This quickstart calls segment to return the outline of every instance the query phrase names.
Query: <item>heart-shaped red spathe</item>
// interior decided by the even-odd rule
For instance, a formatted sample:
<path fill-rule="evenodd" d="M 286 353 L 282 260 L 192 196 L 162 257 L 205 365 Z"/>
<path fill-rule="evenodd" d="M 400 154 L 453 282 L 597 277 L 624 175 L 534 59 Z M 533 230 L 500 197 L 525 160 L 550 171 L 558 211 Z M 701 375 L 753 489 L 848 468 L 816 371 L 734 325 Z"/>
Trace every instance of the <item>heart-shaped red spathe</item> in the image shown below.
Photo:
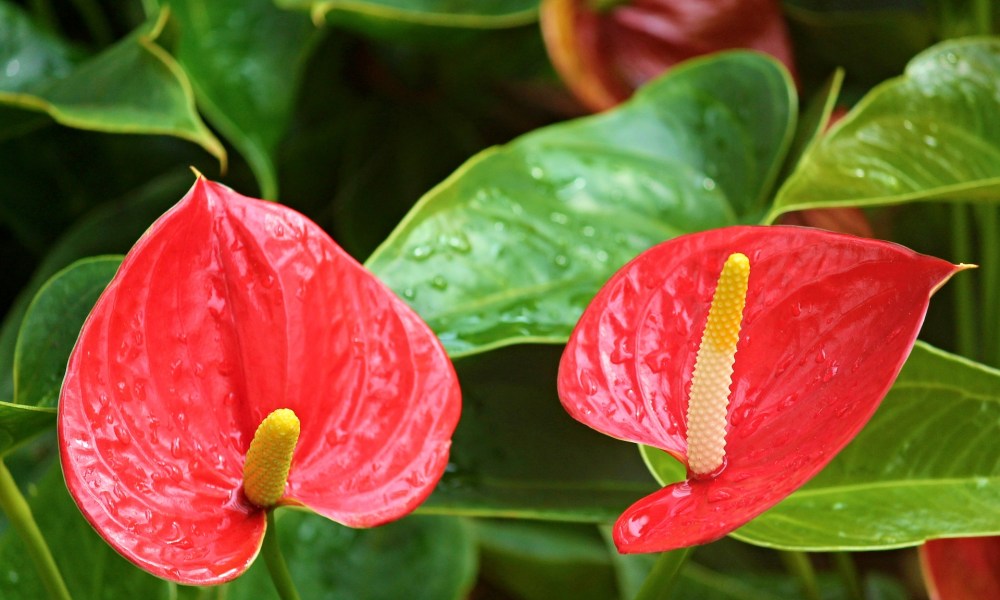
<path fill-rule="evenodd" d="M 792 49 L 780 3 L 775 0 L 630 0 L 614 4 L 609 8 L 594 8 L 589 0 L 543 0 L 540 9 L 540 20 L 548 53 L 564 82 L 587 107 L 595 111 L 605 110 L 627 99 L 636 88 L 684 60 L 728 49 L 747 48 L 770 54 L 793 70 Z"/>
<path fill-rule="evenodd" d="M 920 561 L 925 581 L 931 600 L 979 600 L 995 596 L 1000 588 L 1000 536 L 985 536 L 986 537 L 940 539 L 928 541 L 920 549 Z"/>
<path fill-rule="evenodd" d="M 257 426 L 275 408 L 292 408 L 302 425 L 282 504 L 302 505 L 343 524 L 365 528 L 409 514 L 429 494 L 446 467 L 451 437 L 460 413 L 460 392 L 452 365 L 434 334 L 411 309 L 340 248 L 313 222 L 285 206 L 244 197 L 221 185 L 199 178 L 187 196 L 155 223 L 133 248 L 88 318 L 70 358 L 60 398 L 58 428 L 62 462 L 68 488 L 86 518 L 117 551 L 155 575 L 187 584 L 219 583 L 240 575 L 258 554 L 265 526 L 265 510 L 250 505 L 241 491 L 244 457 Z"/>
<path fill-rule="evenodd" d="M 686 413 L 694 363 L 713 294 L 724 261 L 736 251 L 749 256 L 751 273 L 733 372 L 728 417 L 725 468 L 715 478 L 689 478 L 638 501 L 619 518 L 613 536 L 621 552 L 663 551 L 711 541 L 723 536 L 770 508 L 815 475 L 867 422 L 890 387 L 913 345 L 933 292 L 961 267 L 888 243 L 806 228 L 778 227 L 731 227 L 675 238 L 645 252 L 614 275 L 593 300 L 574 330 L 561 362 L 558 381 L 561 403 L 574 418 L 610 436 L 663 449 L 686 465 Z"/>

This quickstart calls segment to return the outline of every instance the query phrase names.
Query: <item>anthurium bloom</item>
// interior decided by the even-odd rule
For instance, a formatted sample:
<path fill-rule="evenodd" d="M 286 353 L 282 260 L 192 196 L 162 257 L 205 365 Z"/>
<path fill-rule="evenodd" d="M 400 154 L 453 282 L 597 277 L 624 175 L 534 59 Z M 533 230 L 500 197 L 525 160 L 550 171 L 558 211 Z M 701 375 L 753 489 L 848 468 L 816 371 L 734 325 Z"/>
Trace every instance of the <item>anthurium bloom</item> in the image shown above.
<path fill-rule="evenodd" d="M 970 538 L 952 538 L 927 541 L 920 549 L 920 561 L 930 600 L 977 600 L 994 597 L 1000 589 L 1000 536 L 987 536 Z"/>
<path fill-rule="evenodd" d="M 199 178 L 190 192 L 138 241 L 87 319 L 69 361 L 59 403 L 58 430 L 62 465 L 69 490 L 88 521 L 120 554 L 159 577 L 190 584 L 219 583 L 236 577 L 250 565 L 261 547 L 268 508 L 284 505 L 302 506 L 351 527 L 375 526 L 408 514 L 430 493 L 446 466 L 452 434 L 460 412 L 460 394 L 453 368 L 436 337 L 412 310 L 342 250 L 316 224 L 287 207 L 242 196 L 221 185 Z"/>
<path fill-rule="evenodd" d="M 776 0 L 541 0 L 540 21 L 547 50 L 554 65 L 564 82 L 583 104 L 595 111 L 608 109 L 628 98 L 636 88 L 678 63 L 688 59 L 727 49 L 747 48 L 770 54 L 792 69 L 792 49 L 780 3 Z"/>
<path fill-rule="evenodd" d="M 867 422 L 894 381 L 914 342 L 933 292 L 961 267 L 888 243 L 806 228 L 776 227 L 732 227 L 679 237 L 652 248 L 618 271 L 596 296 L 575 328 L 559 366 L 558 387 L 562 404 L 574 418 L 605 434 L 664 450 L 687 466 L 688 477 L 636 502 L 618 519 L 613 534 L 620 552 L 664 551 L 712 541 L 725 535 L 767 510 L 815 475 Z"/>

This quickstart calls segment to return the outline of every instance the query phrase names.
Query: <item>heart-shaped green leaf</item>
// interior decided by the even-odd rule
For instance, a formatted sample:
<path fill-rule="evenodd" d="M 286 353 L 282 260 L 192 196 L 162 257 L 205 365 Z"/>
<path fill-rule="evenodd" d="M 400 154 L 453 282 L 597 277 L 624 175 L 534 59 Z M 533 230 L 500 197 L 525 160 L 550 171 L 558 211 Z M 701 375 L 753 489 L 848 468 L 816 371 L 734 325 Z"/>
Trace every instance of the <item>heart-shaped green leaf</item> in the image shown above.
<path fill-rule="evenodd" d="M 277 4 L 285 8 L 310 10 L 316 20 L 327 18 L 335 20 L 342 15 L 348 18 L 360 18 L 373 20 L 448 27 L 485 28 L 509 27 L 527 24 L 536 20 L 539 0 L 320 0 L 276 0 Z"/>
<path fill-rule="evenodd" d="M 770 219 L 786 211 L 831 206 L 882 205 L 934 199 L 963 200 L 994 200 L 1000 191 L 1000 78 L 1000 38 L 973 38 L 942 43 L 918 55 L 910 62 L 904 75 L 880 85 L 825 137 L 805 154 L 797 169 L 779 191 Z"/>
<path fill-rule="evenodd" d="M 463 414 L 453 437 L 450 465 L 433 493 L 419 510 L 425 512 L 592 522 L 612 520 L 635 499 L 651 492 L 657 487 L 631 446 L 577 425 L 559 405 L 554 382 L 561 348 L 542 346 L 521 346 L 463 359 L 455 364 L 463 389 Z"/>
<path fill-rule="evenodd" d="M 617 268 L 650 246 L 676 235 L 759 218 L 794 130 L 796 99 L 787 73 L 773 60 L 757 54 L 736 52 L 687 63 L 640 91 L 631 101 L 608 113 L 542 129 L 475 157 L 423 198 L 366 265 L 408 301 L 434 329 L 452 355 L 470 354 L 514 342 L 564 342 L 591 297 Z"/>
<path fill-rule="evenodd" d="M 1000 372 L 918 342 L 889 394 L 867 426 L 818 476 L 779 505 L 732 534 L 739 539 L 759 545 L 806 550 L 838 550 L 890 548 L 917 545 L 930 538 L 1000 534 L 1000 465 L 997 460 L 996 442 L 1000 437 Z"/>
<path fill-rule="evenodd" d="M 67 359 L 85 319 L 100 293 L 111 279 L 121 261 L 121 257 L 98 257 L 79 261 L 57 274 L 40 289 L 26 312 L 16 344 L 14 358 L 14 403 L 0 402 L 0 455 L 9 451 L 36 434 L 55 425 L 55 409 Z"/>
<path fill-rule="evenodd" d="M 275 198 L 277 194 L 277 175 L 273 157 L 288 124 L 298 88 L 299 67 L 304 63 L 316 32 L 307 15 L 280 10 L 269 0 L 217 0 L 208 3 L 183 0 L 170 2 L 173 17 L 179 22 L 180 32 L 176 55 L 191 81 L 200 107 L 210 121 L 242 154 L 253 170 L 265 198 Z"/>
<path fill-rule="evenodd" d="M 201 120 L 195 109 L 193 92 L 184 73 L 170 55 L 155 43 L 166 22 L 168 11 L 162 11 L 158 18 L 144 25 L 127 37 L 76 67 L 64 77 L 57 77 L 67 69 L 64 65 L 56 72 L 37 70 L 30 84 L 23 84 L 23 91 L 10 90 L 0 85 L 0 103 L 48 114 L 52 119 L 66 126 L 110 133 L 155 134 L 169 135 L 197 143 L 224 164 L 226 159 L 225 149 Z"/>
<path fill-rule="evenodd" d="M 137 598 L 156 600 L 168 600 L 177 597 L 177 586 L 152 576 L 132 566 L 101 539 L 76 508 L 66 489 L 58 464 L 53 464 L 35 487 L 30 487 L 27 496 L 28 502 L 69 590 L 78 598 L 100 598 L 108 600 L 123 600 Z M 38 576 L 29 554 L 21 540 L 9 526 L 0 539 L 0 559 L 3 565 L 3 574 L 0 578 L 0 596 L 6 600 L 34 600 L 47 597 L 46 590 Z"/>
<path fill-rule="evenodd" d="M 178 197 L 189 187 L 192 177 L 190 171 L 185 169 L 164 174 L 131 193 L 110 201 L 86 216 L 69 229 L 48 252 L 27 285 L 20 293 L 4 318 L 0 330 L 0 398 L 13 399 L 13 374 L 15 346 L 21 324 L 30 302 L 48 279 L 78 259 L 95 255 L 125 252 L 156 218 L 176 202 Z"/>
<path fill-rule="evenodd" d="M 278 513 L 277 527 L 283 552 L 295 582 L 303 598 L 326 600 L 349 598 L 359 600 L 441 600 L 466 598 L 476 579 L 477 561 L 473 529 L 466 520 L 454 517 L 416 515 L 372 529 L 351 529 L 310 513 L 289 510 Z M 227 585 L 224 596 L 228 600 L 269 600 L 277 597 L 263 561 L 259 559 L 244 575 Z"/>
<path fill-rule="evenodd" d="M 116 272 L 122 260 L 122 256 L 107 256 L 84 259 L 76 262 L 54 276 L 41 288 L 29 307 L 21 326 L 15 348 L 14 363 L 14 400 L 16 404 L 52 408 L 56 407 L 67 360 L 84 322 L 99 296 Z"/>

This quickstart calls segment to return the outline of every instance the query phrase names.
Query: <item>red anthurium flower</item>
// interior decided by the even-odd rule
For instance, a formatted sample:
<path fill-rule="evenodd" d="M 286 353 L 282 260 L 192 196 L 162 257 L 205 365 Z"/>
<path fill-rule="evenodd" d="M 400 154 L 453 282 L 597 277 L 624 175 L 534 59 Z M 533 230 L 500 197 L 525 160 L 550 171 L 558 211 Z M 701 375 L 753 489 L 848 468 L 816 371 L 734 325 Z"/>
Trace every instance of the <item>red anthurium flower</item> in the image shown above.
<path fill-rule="evenodd" d="M 541 0 L 540 20 L 548 53 L 561 78 L 582 103 L 594 111 L 605 110 L 628 98 L 636 88 L 678 63 L 691 58 L 727 49 L 746 48 L 768 53 L 792 69 L 792 50 L 780 4 L 775 0 Z"/>
<path fill-rule="evenodd" d="M 888 390 L 912 347 L 932 293 L 961 267 L 888 243 L 806 228 L 774 226 L 725 228 L 676 238 L 648 250 L 618 272 L 597 295 L 580 320 L 563 355 L 558 378 L 559 395 L 566 409 L 578 420 L 610 436 L 663 449 L 688 467 L 688 478 L 636 502 L 618 519 L 613 536 L 621 552 L 663 551 L 712 541 L 734 530 L 780 501 L 818 472 L 866 423 Z"/>
<path fill-rule="evenodd" d="M 460 394 L 453 368 L 437 339 L 416 314 L 341 249 L 318 226 L 290 208 L 242 196 L 200 177 L 188 195 L 155 223 L 133 248 L 88 318 L 70 358 L 60 398 L 58 428 L 62 464 L 68 488 L 88 521 L 121 554 L 157 576 L 188 584 L 219 583 L 236 577 L 252 563 L 261 545 L 267 509 L 280 505 L 300 505 L 346 525 L 360 527 L 378 525 L 410 513 L 431 491 L 446 466 L 451 436 L 460 413 Z"/>
<path fill-rule="evenodd" d="M 1000 536 L 943 539 L 929 541 L 920 548 L 920 556 L 923 573 L 931 600 L 977 600 L 995 597 L 1000 589 Z"/>

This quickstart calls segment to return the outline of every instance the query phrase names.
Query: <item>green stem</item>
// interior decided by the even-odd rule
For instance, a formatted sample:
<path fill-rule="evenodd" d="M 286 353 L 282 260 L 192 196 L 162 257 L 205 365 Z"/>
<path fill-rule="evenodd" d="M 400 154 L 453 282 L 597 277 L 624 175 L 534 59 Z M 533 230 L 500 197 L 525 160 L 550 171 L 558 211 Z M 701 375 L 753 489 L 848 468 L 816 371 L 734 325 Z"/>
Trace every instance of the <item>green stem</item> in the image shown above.
<path fill-rule="evenodd" d="M 977 34 L 982 35 L 991 35 L 993 27 L 992 5 L 995 0 L 974 0 L 973 7 L 973 20 L 975 24 Z"/>
<path fill-rule="evenodd" d="M 666 600 L 670 597 L 678 576 L 693 548 L 688 547 L 668 552 L 661 553 L 634 600 Z"/>
<path fill-rule="evenodd" d="M 960 354 L 973 359 L 977 358 L 976 347 L 976 327 L 974 317 L 976 313 L 975 300 L 973 296 L 972 278 L 966 277 L 956 277 L 953 283 L 955 319 L 957 336 L 957 349 Z M 953 260 L 961 262 L 970 260 L 971 248 L 970 239 L 971 235 L 966 204 L 957 203 L 950 207 L 951 213 L 951 247 Z"/>
<path fill-rule="evenodd" d="M 836 552 L 832 554 L 835 565 L 848 591 L 848 597 L 854 600 L 865 600 L 864 593 L 860 581 L 857 570 L 849 552 Z"/>
<path fill-rule="evenodd" d="M 981 204 L 974 207 L 977 219 L 981 265 L 981 281 L 982 285 L 980 298 L 982 346 L 980 358 L 985 362 L 994 366 L 1000 366 L 1000 317 L 1000 265 L 994 258 L 1000 248 L 1000 215 L 996 206 Z"/>
<path fill-rule="evenodd" d="M 798 579 L 804 598 L 808 600 L 822 600 L 815 572 L 811 562 L 807 554 L 803 552 L 793 551 L 782 551 L 780 554 L 787 569 L 791 573 Z"/>
<path fill-rule="evenodd" d="M 300 597 L 291 578 L 280 548 L 274 515 L 274 509 L 268 509 L 267 514 L 267 524 L 261 552 L 279 596 L 283 600 L 299 600 Z"/>
<path fill-rule="evenodd" d="M 587 6 L 592 10 L 596 12 L 606 12 L 611 10 L 620 5 L 628 3 L 631 0 L 587 0 Z"/>
<path fill-rule="evenodd" d="M 51 599 L 69 600 L 71 597 L 42 534 L 33 517 L 30 507 L 3 461 L 0 458 L 0 507 L 6 514 L 11 525 L 25 544 L 29 555 L 34 562 L 41 580 Z"/>
<path fill-rule="evenodd" d="M 72 0 L 72 3 L 95 43 L 100 47 L 104 47 L 110 45 L 113 41 L 113 34 L 110 26 L 99 4 L 94 0 Z"/>

